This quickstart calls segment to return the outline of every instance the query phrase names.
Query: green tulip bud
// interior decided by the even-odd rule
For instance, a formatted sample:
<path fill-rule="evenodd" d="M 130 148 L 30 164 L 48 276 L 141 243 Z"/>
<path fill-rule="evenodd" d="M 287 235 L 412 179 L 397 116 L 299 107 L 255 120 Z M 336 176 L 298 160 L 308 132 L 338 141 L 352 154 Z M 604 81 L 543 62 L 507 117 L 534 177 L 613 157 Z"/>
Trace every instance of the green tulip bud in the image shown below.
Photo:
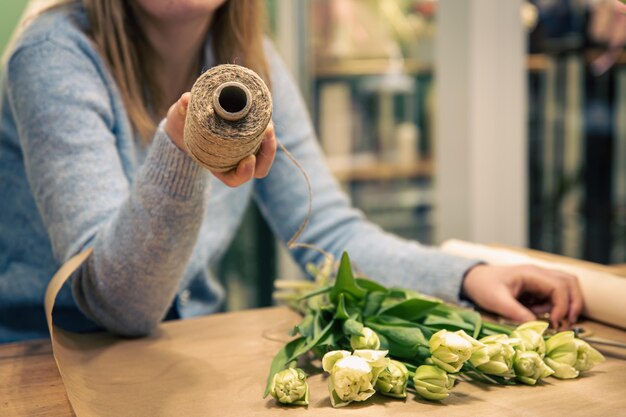
<path fill-rule="evenodd" d="M 469 360 L 473 353 L 484 346 L 484 345 L 468 335 L 462 330 L 454 332 L 449 332 L 446 330 L 441 330 L 430 337 L 429 344 L 432 363 L 438 366 L 449 373 L 454 373 L 459 371 L 467 360 Z"/>
<path fill-rule="evenodd" d="M 350 344 L 353 350 L 364 349 L 376 350 L 380 348 L 380 340 L 377 334 L 371 329 L 364 326 L 360 336 L 352 335 L 350 338 Z"/>
<path fill-rule="evenodd" d="M 308 405 L 309 401 L 309 389 L 306 380 L 306 375 L 301 369 L 295 368 L 288 368 L 275 374 L 270 387 L 270 393 L 279 403 L 294 405 Z"/>
<path fill-rule="evenodd" d="M 362 350 L 357 350 L 352 354 L 347 351 L 332 351 L 323 356 L 322 363 L 323 369 L 331 374 L 328 380 L 331 402 L 334 407 L 339 407 L 347 405 L 353 401 L 364 401 L 370 397 L 375 393 L 374 386 L 380 373 L 387 367 L 389 360 L 386 356 L 388 351 Z"/>
<path fill-rule="evenodd" d="M 605 361 L 604 356 L 598 351 L 583 340 L 576 338 L 575 337 L 574 342 L 577 348 L 577 358 L 574 367 L 579 371 L 585 371 L 590 370 L 594 366 Z"/>
<path fill-rule="evenodd" d="M 513 377 L 514 375 L 512 368 L 515 351 L 513 347 L 516 341 L 515 339 L 509 339 L 506 335 L 500 334 L 485 337 L 480 340 L 485 346 L 479 349 L 473 353 L 470 359 L 470 363 L 478 369 L 486 374 L 495 375 L 505 377 Z"/>
<path fill-rule="evenodd" d="M 546 365 L 539 354 L 535 351 L 529 351 L 517 350 L 513 360 L 513 367 L 517 379 L 522 382 L 529 385 L 535 385 L 537 381 L 554 373 L 554 371 Z"/>
<path fill-rule="evenodd" d="M 545 343 L 543 338 L 543 334 L 549 325 L 547 322 L 537 321 L 529 321 L 519 326 L 511 333 L 511 337 L 520 339 L 520 344 L 518 348 L 525 351 L 536 351 L 542 358 L 545 354 Z"/>
<path fill-rule="evenodd" d="M 392 359 L 387 366 L 379 375 L 374 388 L 380 393 L 387 396 L 398 398 L 406 398 L 406 388 L 408 380 L 408 370 L 403 363 Z"/>
<path fill-rule="evenodd" d="M 417 368 L 413 378 L 414 386 L 417 394 L 426 399 L 431 400 L 443 400 L 449 396 L 449 391 L 454 387 L 454 377 L 442 369 L 437 366 L 429 365 L 422 365 Z"/>
<path fill-rule="evenodd" d="M 578 357 L 577 352 L 577 347 L 575 341 L 575 334 L 571 331 L 565 331 L 557 334 L 549 338 L 546 342 L 546 355 L 544 359 L 546 363 L 554 372 L 553 376 L 560 379 L 571 379 L 575 378 L 579 375 L 579 371 L 575 367 L 576 362 Z"/>

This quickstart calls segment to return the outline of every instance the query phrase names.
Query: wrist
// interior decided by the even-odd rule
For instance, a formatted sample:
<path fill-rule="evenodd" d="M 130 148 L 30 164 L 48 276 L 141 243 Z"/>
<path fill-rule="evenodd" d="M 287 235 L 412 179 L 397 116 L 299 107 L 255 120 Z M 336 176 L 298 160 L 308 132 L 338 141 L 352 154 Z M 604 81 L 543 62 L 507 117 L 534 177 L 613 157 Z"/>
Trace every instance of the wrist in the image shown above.
<path fill-rule="evenodd" d="M 166 120 L 164 127 L 164 131 L 171 142 L 182 152 L 187 153 L 186 147 L 184 141 L 183 135 L 178 132 L 170 126 L 169 120 Z"/>
<path fill-rule="evenodd" d="M 487 265 L 483 262 L 480 262 L 467 269 L 462 278 L 461 283 L 459 295 L 460 300 L 465 301 L 473 301 L 473 297 L 471 295 L 471 291 L 472 285 L 476 278 Z"/>

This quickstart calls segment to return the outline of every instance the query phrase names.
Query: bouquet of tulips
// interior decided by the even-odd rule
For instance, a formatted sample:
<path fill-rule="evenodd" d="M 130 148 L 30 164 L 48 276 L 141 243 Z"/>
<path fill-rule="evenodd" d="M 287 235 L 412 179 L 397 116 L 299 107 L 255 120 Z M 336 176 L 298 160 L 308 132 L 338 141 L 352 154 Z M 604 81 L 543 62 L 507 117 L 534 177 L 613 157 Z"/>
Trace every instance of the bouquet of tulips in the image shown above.
<path fill-rule="evenodd" d="M 564 379 L 574 378 L 604 360 L 601 354 L 570 330 L 547 336 L 548 322 L 532 321 L 515 327 L 483 321 L 479 313 L 406 289 L 387 288 L 371 280 L 354 276 L 348 255 L 344 254 L 333 278 L 334 262 L 331 257 L 320 267 L 309 267 L 315 282 L 279 283 L 277 297 L 289 300 L 291 307 L 302 313 L 304 319 L 292 330 L 292 336 L 297 336 L 277 353 L 271 365 L 265 395 L 271 394 L 281 404 L 308 405 L 309 392 L 305 373 L 296 367 L 298 358 L 310 352 L 322 358 L 322 369 L 329 374 L 328 385 L 331 402 L 334 407 L 341 407 L 356 401 L 365 401 L 376 393 L 393 398 L 405 398 L 408 390 L 427 400 L 440 401 L 446 399 L 458 379 L 508 385 L 520 383 L 532 385 L 549 376 Z"/>

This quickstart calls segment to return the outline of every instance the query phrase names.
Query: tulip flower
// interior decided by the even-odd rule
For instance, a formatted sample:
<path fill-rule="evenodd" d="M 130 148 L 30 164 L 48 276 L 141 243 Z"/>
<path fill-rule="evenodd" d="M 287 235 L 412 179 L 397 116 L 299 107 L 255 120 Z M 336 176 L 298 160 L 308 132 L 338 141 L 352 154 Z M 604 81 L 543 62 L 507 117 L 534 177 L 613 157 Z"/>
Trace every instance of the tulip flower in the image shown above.
<path fill-rule="evenodd" d="M 583 340 L 576 338 L 575 337 L 574 342 L 577 348 L 577 359 L 574 365 L 575 369 L 579 371 L 585 371 L 590 370 L 594 366 L 605 361 L 605 359 L 603 355 Z"/>
<path fill-rule="evenodd" d="M 502 334 L 496 334 L 479 339 L 485 346 L 475 351 L 470 358 L 470 363 L 479 370 L 487 374 L 505 377 L 512 377 L 515 375 L 512 369 L 513 361 L 515 350 L 513 346 L 518 341 L 515 339 L 511 339 Z"/>
<path fill-rule="evenodd" d="M 473 353 L 484 345 L 468 335 L 462 330 L 454 332 L 449 332 L 444 329 L 436 333 L 430 338 L 429 343 L 432 363 L 438 366 L 449 373 L 454 373 L 459 371 L 467 360 L 469 360 Z"/>
<path fill-rule="evenodd" d="M 334 407 L 342 407 L 353 401 L 364 401 L 375 393 L 374 387 L 379 375 L 388 365 L 387 351 L 365 350 L 357 350 L 352 354 L 347 351 L 332 351 L 327 353 L 322 360 L 323 369 L 331 374 L 328 380 L 331 402 Z"/>
<path fill-rule="evenodd" d="M 529 321 L 519 326 L 511 333 L 511 337 L 520 339 L 519 349 L 526 351 L 536 351 L 542 358 L 545 354 L 545 343 L 543 338 L 543 334 L 549 325 L 547 322 L 537 321 Z"/>
<path fill-rule="evenodd" d="M 522 382 L 529 385 L 535 385 L 537 381 L 554 373 L 552 369 L 546 365 L 540 355 L 535 351 L 529 351 L 517 350 L 513 360 L 513 367 L 517 379 Z"/>
<path fill-rule="evenodd" d="M 431 400 L 443 400 L 449 396 L 449 391 L 454 387 L 454 377 L 442 369 L 437 366 L 431 365 L 422 365 L 417 368 L 413 378 L 414 386 L 417 394 L 426 399 Z"/>
<path fill-rule="evenodd" d="M 575 334 L 571 331 L 565 331 L 557 334 L 549 338 L 546 342 L 546 355 L 544 359 L 546 363 L 554 372 L 553 376 L 560 379 L 572 379 L 578 377 L 579 371 L 574 367 L 578 358 L 577 350 L 577 346 L 575 342 Z"/>
<path fill-rule="evenodd" d="M 379 375 L 374 388 L 380 393 L 387 396 L 398 398 L 406 398 L 406 389 L 409 373 L 405 365 L 401 362 L 392 359 L 387 366 Z"/>
<path fill-rule="evenodd" d="M 353 350 L 365 349 L 366 350 L 376 350 L 380 348 L 380 340 L 377 334 L 371 329 L 364 326 L 360 336 L 352 335 L 350 338 L 350 344 Z"/>
<path fill-rule="evenodd" d="M 270 388 L 270 393 L 279 403 L 294 405 L 308 405 L 309 401 L 309 389 L 306 380 L 306 375 L 301 369 L 295 368 L 288 368 L 274 375 Z"/>

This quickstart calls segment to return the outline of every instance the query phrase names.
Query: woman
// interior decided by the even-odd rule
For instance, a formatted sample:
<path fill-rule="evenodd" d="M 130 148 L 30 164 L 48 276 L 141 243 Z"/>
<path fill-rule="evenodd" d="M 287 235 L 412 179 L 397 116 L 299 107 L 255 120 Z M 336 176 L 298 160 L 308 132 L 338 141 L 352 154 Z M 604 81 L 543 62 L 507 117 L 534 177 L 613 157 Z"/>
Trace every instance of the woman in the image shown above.
<path fill-rule="evenodd" d="M 515 298 L 529 292 L 552 305 L 552 319 L 575 321 L 583 304 L 575 277 L 528 267 L 493 267 L 454 257 L 382 232 L 353 209 L 327 169 L 298 91 L 271 45 L 263 41 L 258 19 L 263 4 L 252 0 L 126 0 L 63 1 L 39 15 L 29 24 L 10 50 L 2 86 L 0 149 L 0 238 L 0 341 L 11 341 L 47 335 L 41 302 L 47 282 L 62 262 L 89 246 L 94 253 L 57 299 L 57 317 L 77 329 L 98 325 L 123 335 L 147 335 L 164 317 L 189 317 L 217 311 L 224 292 L 206 268 L 220 258 L 232 238 L 246 206 L 253 197 L 276 234 L 285 242 L 297 229 L 307 213 L 307 187 L 283 152 L 275 153 L 275 141 L 271 127 L 259 154 L 243 160 L 235 170 L 223 175 L 204 171 L 186 155 L 182 135 L 188 95 L 184 95 L 201 71 L 219 63 L 236 62 L 254 69 L 272 85 L 275 133 L 311 176 L 314 198 L 311 222 L 300 239 L 337 255 L 346 250 L 364 273 L 384 283 L 410 287 L 457 302 L 463 296 L 487 309 L 516 320 L 530 320 L 534 315 Z M 300 249 L 292 252 L 299 265 L 320 260 L 317 252 Z"/>

